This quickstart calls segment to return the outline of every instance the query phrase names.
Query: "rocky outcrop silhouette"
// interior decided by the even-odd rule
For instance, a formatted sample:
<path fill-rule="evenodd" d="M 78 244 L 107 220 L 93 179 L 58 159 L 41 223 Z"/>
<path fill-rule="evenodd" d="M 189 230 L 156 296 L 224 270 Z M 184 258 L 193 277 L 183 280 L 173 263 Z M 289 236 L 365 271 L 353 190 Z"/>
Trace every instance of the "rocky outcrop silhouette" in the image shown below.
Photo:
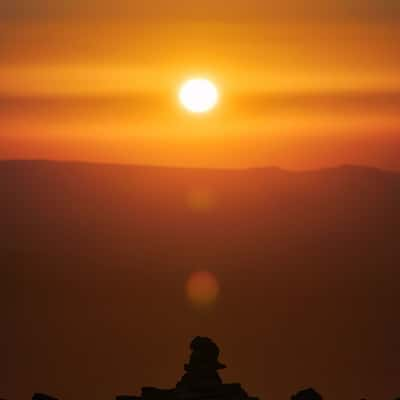
<path fill-rule="evenodd" d="M 218 347 L 210 338 L 198 336 L 192 340 L 190 345 L 191 353 L 190 359 L 188 363 L 184 365 L 185 372 L 174 388 L 168 389 L 162 389 L 151 387 L 144 387 L 140 397 L 130 396 L 118 396 L 116 400 L 217 400 L 258 400 L 254 397 L 249 397 L 239 383 L 224 384 L 217 371 L 227 367 L 218 360 L 220 351 Z"/>
<path fill-rule="evenodd" d="M 197 336 L 192 341 L 190 345 L 191 355 L 188 363 L 184 364 L 184 374 L 173 388 L 165 389 L 153 387 L 143 387 L 140 396 L 130 395 L 118 395 L 115 400 L 258 400 L 258 398 L 249 396 L 239 383 L 224 383 L 218 373 L 219 370 L 226 368 L 226 365 L 219 361 L 219 357 L 220 351 L 217 345 L 210 338 Z M 317 391 L 312 388 L 308 388 L 299 391 L 295 394 L 291 396 L 290 400 L 323 400 L 323 398 Z M 31 400 L 57 400 L 57 398 L 41 393 L 35 393 Z M 399 397 L 393 400 L 400 400 Z M 360 400 L 367 400 L 365 397 Z"/>
<path fill-rule="evenodd" d="M 312 388 L 308 388 L 298 392 L 290 398 L 292 399 L 290 400 L 323 400 L 322 396 Z"/>
<path fill-rule="evenodd" d="M 39 393 L 34 393 L 32 397 L 32 400 L 58 400 L 57 398 L 53 397 L 50 396 L 45 394 Z"/>

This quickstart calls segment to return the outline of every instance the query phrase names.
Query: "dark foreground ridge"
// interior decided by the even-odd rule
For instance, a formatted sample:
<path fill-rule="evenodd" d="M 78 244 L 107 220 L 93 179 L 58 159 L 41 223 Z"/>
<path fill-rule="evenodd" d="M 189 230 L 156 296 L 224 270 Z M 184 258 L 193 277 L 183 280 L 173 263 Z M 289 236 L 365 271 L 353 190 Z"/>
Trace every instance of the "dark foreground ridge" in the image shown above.
<path fill-rule="evenodd" d="M 184 365 L 185 373 L 173 389 L 163 389 L 152 387 L 143 387 L 141 396 L 121 395 L 116 397 L 117 400 L 259 400 L 255 397 L 250 397 L 244 390 L 239 383 L 224 384 L 217 371 L 227 367 L 218 360 L 220 351 L 218 347 L 210 338 L 198 336 L 192 340 L 190 345 L 191 353 L 189 363 Z M 57 400 L 56 398 L 40 393 L 34 393 L 32 400 Z M 307 397 L 293 397 L 293 399 L 300 400 L 305 400 Z M 315 400 L 312 397 L 306 399 Z"/>
<path fill-rule="evenodd" d="M 115 400 L 258 400 L 258 398 L 249 396 L 239 383 L 224 384 L 217 371 L 227 367 L 218 360 L 220 351 L 218 347 L 210 338 L 198 336 L 192 340 L 190 345 L 191 353 L 189 363 L 184 365 L 185 372 L 174 388 L 168 389 L 163 389 L 152 387 L 143 387 L 141 396 L 125 395 L 118 395 Z M 300 391 L 291 396 L 291 400 L 323 400 L 322 396 L 312 388 L 308 388 Z M 40 393 L 35 393 L 31 400 L 58 400 L 54 397 Z"/>
<path fill-rule="evenodd" d="M 211 339 L 198 336 L 192 340 L 190 347 L 191 353 L 189 363 L 184 365 L 185 373 L 173 389 L 160 389 L 152 387 L 143 387 L 141 397 L 131 396 L 118 396 L 116 400 L 212 400 L 216 399 L 227 400 L 235 399 L 236 400 L 257 400 L 257 398 L 248 396 L 239 383 L 228 384 L 224 384 L 217 370 L 226 368 L 226 366 L 218 361 L 219 353 L 219 348 Z"/>

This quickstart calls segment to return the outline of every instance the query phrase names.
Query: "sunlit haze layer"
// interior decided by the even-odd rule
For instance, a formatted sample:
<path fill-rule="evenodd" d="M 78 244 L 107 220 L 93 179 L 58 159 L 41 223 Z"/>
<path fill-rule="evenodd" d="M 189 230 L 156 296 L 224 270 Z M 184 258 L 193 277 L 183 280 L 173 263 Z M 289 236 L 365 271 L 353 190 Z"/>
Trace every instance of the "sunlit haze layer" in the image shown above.
<path fill-rule="evenodd" d="M 388 168 L 400 168 L 399 148 L 400 104 L 400 3 L 395 0 L 339 1 L 283 0 L 278 4 L 255 0 L 222 2 L 208 0 L 187 2 L 183 0 L 134 2 L 125 0 L 115 0 L 111 10 L 108 2 L 89 0 L 50 3 L 44 0 L 17 0 L 0 4 L 0 158 L 49 158 L 165 165 L 239 167 L 270 165 L 298 169 L 348 163 L 365 164 Z M 179 103 L 178 93 L 181 83 L 194 76 L 202 76 L 215 82 L 221 94 L 218 107 L 200 118 L 184 110 Z"/>

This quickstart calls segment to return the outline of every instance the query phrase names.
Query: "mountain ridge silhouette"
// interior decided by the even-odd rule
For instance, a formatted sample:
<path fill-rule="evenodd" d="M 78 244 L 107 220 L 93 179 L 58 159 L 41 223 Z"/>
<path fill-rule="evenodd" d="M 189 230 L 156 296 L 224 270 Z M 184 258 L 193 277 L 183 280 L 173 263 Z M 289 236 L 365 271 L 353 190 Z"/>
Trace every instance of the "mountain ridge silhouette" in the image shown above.
<path fill-rule="evenodd" d="M 11 158 L 9 159 L 0 159 L 0 165 L 32 164 L 36 165 L 45 164 L 51 164 L 68 166 L 77 165 L 99 167 L 111 167 L 139 169 L 160 169 L 171 170 L 204 171 L 240 172 L 249 171 L 282 172 L 290 174 L 315 173 L 337 171 L 363 171 L 378 172 L 390 174 L 400 174 L 400 170 L 390 169 L 362 164 L 343 163 L 335 165 L 316 168 L 306 168 L 290 169 L 284 168 L 274 165 L 252 166 L 246 167 L 217 167 L 191 166 L 147 164 L 133 163 L 104 162 L 77 160 L 34 159 L 25 159 Z"/>

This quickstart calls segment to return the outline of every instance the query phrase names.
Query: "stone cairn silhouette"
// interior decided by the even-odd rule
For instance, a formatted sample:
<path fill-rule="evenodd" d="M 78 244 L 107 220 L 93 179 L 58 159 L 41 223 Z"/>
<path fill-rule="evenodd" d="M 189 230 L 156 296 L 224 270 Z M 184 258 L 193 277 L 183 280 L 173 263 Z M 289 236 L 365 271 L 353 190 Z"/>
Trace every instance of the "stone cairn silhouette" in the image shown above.
<path fill-rule="evenodd" d="M 323 400 L 321 395 L 311 388 L 307 388 L 309 389 L 302 390 L 297 393 L 291 397 L 291 400 Z"/>
<path fill-rule="evenodd" d="M 161 389 L 150 387 L 144 387 L 140 397 L 128 396 L 117 396 L 117 400 L 259 400 L 254 397 L 249 397 L 240 384 L 236 383 L 230 384 L 224 384 L 217 371 L 227 367 L 218 361 L 219 353 L 219 348 L 210 338 L 198 336 L 192 340 L 190 345 L 191 353 L 189 363 L 184 365 L 185 373 L 173 389 Z"/>

